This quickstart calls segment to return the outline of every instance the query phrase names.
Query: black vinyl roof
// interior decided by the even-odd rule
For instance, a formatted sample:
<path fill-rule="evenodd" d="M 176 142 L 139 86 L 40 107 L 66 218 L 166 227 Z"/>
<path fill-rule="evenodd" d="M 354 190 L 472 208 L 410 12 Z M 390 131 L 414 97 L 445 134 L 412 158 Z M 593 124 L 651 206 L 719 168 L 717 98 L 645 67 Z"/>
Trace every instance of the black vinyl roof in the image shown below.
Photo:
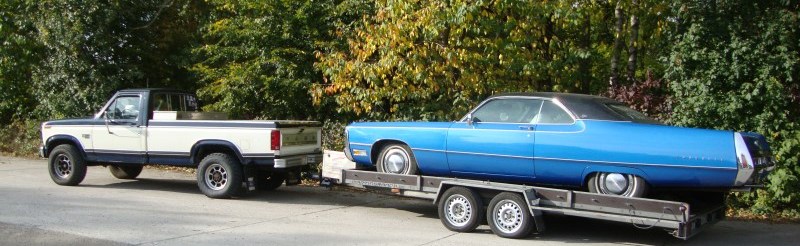
<path fill-rule="evenodd" d="M 491 96 L 490 98 L 509 96 L 534 97 L 544 98 L 556 100 L 562 104 L 578 118 L 583 119 L 619 121 L 638 121 L 622 115 L 609 108 L 609 105 L 626 105 L 622 103 L 602 96 L 569 93 L 547 92 L 520 92 L 518 93 L 504 93 Z M 653 120 L 647 120 L 642 123 L 657 123 Z"/>

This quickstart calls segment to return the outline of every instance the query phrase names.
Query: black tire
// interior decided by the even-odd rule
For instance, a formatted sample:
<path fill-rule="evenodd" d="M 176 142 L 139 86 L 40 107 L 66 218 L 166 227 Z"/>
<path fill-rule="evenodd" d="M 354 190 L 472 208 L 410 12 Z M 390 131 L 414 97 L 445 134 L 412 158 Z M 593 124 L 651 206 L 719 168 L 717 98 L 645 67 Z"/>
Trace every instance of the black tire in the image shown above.
<path fill-rule="evenodd" d="M 274 190 L 280 187 L 283 183 L 286 177 L 286 174 L 282 172 L 278 172 L 272 171 L 272 172 L 260 170 L 256 172 L 256 177 L 254 177 L 256 184 L 256 189 L 262 191 L 269 191 Z"/>
<path fill-rule="evenodd" d="M 489 204 L 487 214 L 487 221 L 492 232 L 500 237 L 509 238 L 523 238 L 529 236 L 535 225 L 529 209 L 523 197 L 519 193 L 503 192 L 493 198 Z"/>
<path fill-rule="evenodd" d="M 383 147 L 377 161 L 377 171 L 385 173 L 414 175 L 418 174 L 418 168 L 416 160 L 410 148 L 404 144 L 390 144 Z"/>
<path fill-rule="evenodd" d="M 87 165 L 80 152 L 75 146 L 68 144 L 63 144 L 57 146 L 50 152 L 48 166 L 50 177 L 57 184 L 67 186 L 74 186 L 79 184 L 84 180 L 87 169 Z"/>
<path fill-rule="evenodd" d="M 648 186 L 646 182 L 643 178 L 632 174 L 611 173 L 607 173 L 599 172 L 601 173 L 596 173 L 589 178 L 587 185 L 590 192 L 594 193 L 614 195 L 629 197 L 643 197 L 647 194 Z"/>
<path fill-rule="evenodd" d="M 212 153 L 203 158 L 200 163 L 197 170 L 197 183 L 202 193 L 211 198 L 221 198 L 223 199 L 238 196 L 242 190 L 243 172 L 242 167 L 239 161 L 230 155 L 223 153 Z"/>
<path fill-rule="evenodd" d="M 484 215 L 484 207 L 479 195 L 472 190 L 464 187 L 451 187 L 442 196 L 438 206 L 438 215 L 443 225 L 451 231 L 462 232 L 471 232 L 479 225 Z"/>
<path fill-rule="evenodd" d="M 142 171 L 143 170 L 143 166 L 120 166 L 110 165 L 112 166 L 108 166 L 110 173 L 115 177 L 119 179 L 134 179 L 138 177 Z"/>

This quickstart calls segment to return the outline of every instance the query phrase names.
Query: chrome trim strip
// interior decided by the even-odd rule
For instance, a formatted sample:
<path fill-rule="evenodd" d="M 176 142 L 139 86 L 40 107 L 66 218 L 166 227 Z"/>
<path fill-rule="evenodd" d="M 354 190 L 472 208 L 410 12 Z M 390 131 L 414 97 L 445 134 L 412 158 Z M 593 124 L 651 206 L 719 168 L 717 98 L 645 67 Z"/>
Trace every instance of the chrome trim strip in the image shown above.
<path fill-rule="evenodd" d="M 613 164 L 618 165 L 637 166 L 653 166 L 660 167 L 683 168 L 711 169 L 732 170 L 736 170 L 736 168 L 726 167 L 691 166 L 684 165 L 666 164 L 643 163 L 625 162 L 604 161 L 590 160 L 566 159 L 561 158 L 539 157 L 541 156 L 528 157 L 509 155 L 502 155 L 481 153 L 467 152 L 448 151 L 442 150 L 428 149 L 422 148 L 412 148 L 412 150 L 449 153 L 477 155 L 486 156 L 505 157 L 525 159 L 544 160 L 568 161 L 571 162 L 588 162 L 592 163 Z"/>
<path fill-rule="evenodd" d="M 369 146 L 372 146 L 372 144 L 359 143 L 353 142 L 348 143 L 351 145 Z"/>
<path fill-rule="evenodd" d="M 688 168 L 711 169 L 734 170 L 737 168 L 732 167 L 721 167 L 699 166 L 676 165 L 674 164 L 663 164 L 641 163 L 625 162 L 603 161 L 588 160 L 566 159 L 559 158 L 539 157 L 534 157 L 534 159 L 549 160 L 567 161 L 574 162 L 583 162 L 602 163 L 609 164 L 628 165 L 651 166 L 667 167 L 682 168 Z"/>

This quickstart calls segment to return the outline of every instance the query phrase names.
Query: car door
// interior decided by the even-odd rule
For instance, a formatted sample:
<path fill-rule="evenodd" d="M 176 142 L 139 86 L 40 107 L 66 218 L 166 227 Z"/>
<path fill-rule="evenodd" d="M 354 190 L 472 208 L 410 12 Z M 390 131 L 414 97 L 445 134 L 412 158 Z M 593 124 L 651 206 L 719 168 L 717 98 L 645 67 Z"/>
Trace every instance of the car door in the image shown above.
<path fill-rule="evenodd" d="M 146 127 L 143 125 L 140 112 L 143 108 L 143 100 L 141 96 L 137 94 L 121 94 L 112 100 L 106 107 L 99 117 L 104 124 L 95 125 L 92 130 L 93 154 L 98 162 L 115 163 L 144 163 L 146 158 L 145 151 L 145 135 Z"/>
<path fill-rule="evenodd" d="M 548 100 L 544 100 L 540 112 L 533 120 L 536 126 L 535 136 L 536 140 L 534 151 L 534 161 L 535 171 L 537 175 L 536 179 L 536 183 L 542 183 L 554 185 L 563 185 L 576 186 L 582 184 L 581 175 L 588 164 L 585 162 L 575 161 L 575 155 L 578 153 L 585 153 L 587 150 L 580 146 L 590 140 L 585 138 L 584 131 L 584 126 L 582 122 L 578 121 L 556 101 Z"/>
<path fill-rule="evenodd" d="M 497 181 L 526 182 L 533 180 L 535 173 L 533 158 L 535 126 L 532 121 L 540 109 L 542 101 L 538 99 L 515 97 L 501 97 L 486 101 L 478 107 L 463 120 L 452 124 L 448 131 L 447 142 L 447 155 L 451 176 L 480 179 L 490 178 Z"/>

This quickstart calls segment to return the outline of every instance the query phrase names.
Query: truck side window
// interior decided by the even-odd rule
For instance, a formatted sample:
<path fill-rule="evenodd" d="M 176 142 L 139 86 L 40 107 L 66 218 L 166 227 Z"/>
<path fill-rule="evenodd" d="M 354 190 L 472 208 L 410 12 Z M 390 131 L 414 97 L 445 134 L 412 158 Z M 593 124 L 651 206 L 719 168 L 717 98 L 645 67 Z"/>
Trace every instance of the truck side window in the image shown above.
<path fill-rule="evenodd" d="M 139 111 L 140 99 L 138 96 L 121 96 L 116 98 L 112 104 L 107 108 L 105 113 L 108 118 L 112 120 L 137 120 L 139 115 Z"/>

